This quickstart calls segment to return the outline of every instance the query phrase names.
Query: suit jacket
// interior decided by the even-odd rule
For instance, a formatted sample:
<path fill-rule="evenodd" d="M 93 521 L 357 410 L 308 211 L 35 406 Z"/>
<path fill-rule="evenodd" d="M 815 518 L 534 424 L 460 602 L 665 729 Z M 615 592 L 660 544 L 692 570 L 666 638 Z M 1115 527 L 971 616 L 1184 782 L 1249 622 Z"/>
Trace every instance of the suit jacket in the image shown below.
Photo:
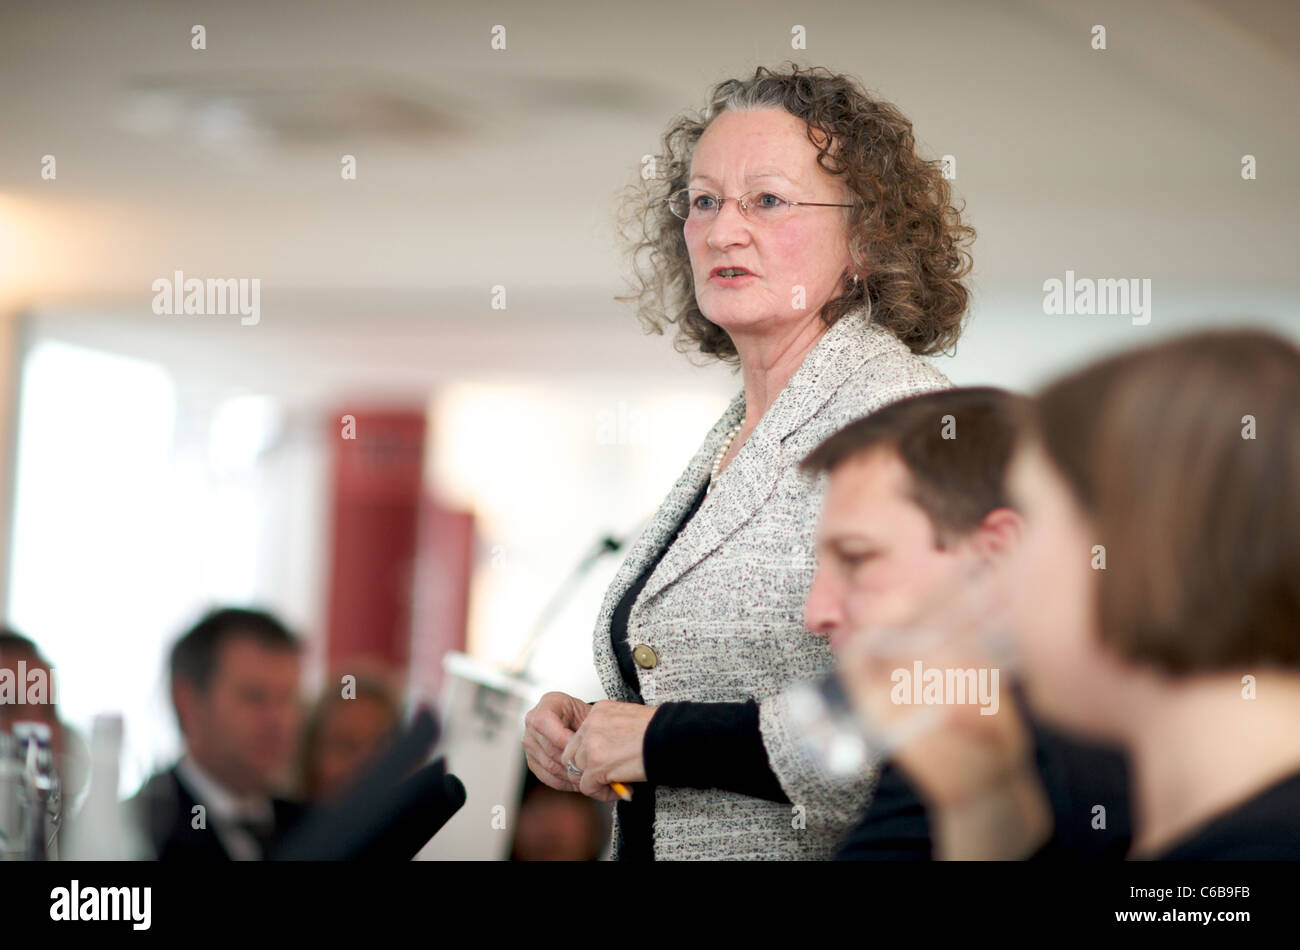
<path fill-rule="evenodd" d="M 152 848 L 157 860 L 201 862 L 232 860 L 209 820 L 207 827 L 199 829 L 192 827 L 193 807 L 199 804 L 173 768 L 151 777 L 129 803 Z M 267 850 L 271 851 L 307 812 L 306 806 L 283 799 L 272 799 L 276 834 Z"/>
<path fill-rule="evenodd" d="M 802 608 L 816 567 L 815 538 L 826 478 L 810 479 L 796 472 L 799 460 L 833 432 L 884 405 L 910 395 L 950 387 L 946 377 L 858 310 L 845 315 L 822 335 L 648 579 L 628 618 L 630 644 L 646 644 L 658 655 L 655 666 L 637 669 L 640 694 L 648 706 L 670 701 L 723 702 L 759 701 L 761 734 L 770 765 L 792 804 L 776 803 L 725 790 L 655 787 L 654 855 L 656 859 L 830 859 L 838 842 L 859 820 L 871 794 L 874 772 L 870 767 L 845 780 L 824 775 L 801 746 L 784 693 L 793 682 L 830 673 L 834 666 L 827 639 L 806 631 Z M 621 597 L 663 546 L 709 475 L 721 441 L 746 412 L 743 389 L 733 399 L 633 546 L 606 593 L 594 632 L 594 663 L 610 700 L 636 701 L 623 682 L 611 642 L 611 616 Z M 618 851 L 621 831 L 615 818 L 612 847 Z"/>

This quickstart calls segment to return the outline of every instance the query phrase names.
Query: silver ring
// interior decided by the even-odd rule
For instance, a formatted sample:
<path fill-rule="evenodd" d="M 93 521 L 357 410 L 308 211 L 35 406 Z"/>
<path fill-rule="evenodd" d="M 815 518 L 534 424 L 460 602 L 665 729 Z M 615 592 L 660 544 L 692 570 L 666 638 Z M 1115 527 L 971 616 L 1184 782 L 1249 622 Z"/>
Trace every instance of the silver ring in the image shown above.
<path fill-rule="evenodd" d="M 574 775 L 581 776 L 583 771 L 576 767 L 572 761 L 571 761 L 565 765 L 569 773 Z"/>

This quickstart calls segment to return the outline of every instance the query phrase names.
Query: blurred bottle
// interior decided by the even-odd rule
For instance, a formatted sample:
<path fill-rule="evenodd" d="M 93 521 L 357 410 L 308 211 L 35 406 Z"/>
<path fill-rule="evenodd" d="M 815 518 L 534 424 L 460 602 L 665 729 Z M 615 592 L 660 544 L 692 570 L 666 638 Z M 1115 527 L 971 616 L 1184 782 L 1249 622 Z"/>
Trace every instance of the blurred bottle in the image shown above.
<path fill-rule="evenodd" d="M 151 857 L 130 811 L 118 798 L 123 730 L 122 716 L 115 714 L 105 714 L 94 717 L 90 745 L 91 774 L 89 786 L 80 809 L 68 819 L 66 857 L 71 860 L 142 860 Z"/>
<path fill-rule="evenodd" d="M 26 852 L 25 837 L 23 831 L 24 803 L 25 792 L 24 767 L 20 761 L 17 740 L 9 731 L 0 728 L 0 860 L 22 860 Z"/>
<path fill-rule="evenodd" d="M 50 860 L 58 857 L 57 839 L 62 809 L 62 800 L 59 778 L 55 769 L 51 729 L 47 723 L 35 721 L 13 722 L 10 732 L 0 733 L 0 801 L 0 852 L 6 860 Z"/>

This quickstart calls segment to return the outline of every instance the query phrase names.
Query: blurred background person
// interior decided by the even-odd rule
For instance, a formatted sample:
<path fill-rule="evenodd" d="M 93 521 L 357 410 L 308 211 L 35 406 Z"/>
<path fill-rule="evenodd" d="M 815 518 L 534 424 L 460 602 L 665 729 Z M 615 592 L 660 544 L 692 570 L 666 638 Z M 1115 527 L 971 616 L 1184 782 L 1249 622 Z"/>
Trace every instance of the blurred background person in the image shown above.
<path fill-rule="evenodd" d="M 186 748 L 174 767 L 152 777 L 131 801 L 159 860 L 260 860 L 304 814 L 302 805 L 276 796 L 290 766 L 300 719 L 300 660 L 298 639 L 271 614 L 254 609 L 220 608 L 207 614 L 177 641 L 170 655 L 171 696 Z"/>
<path fill-rule="evenodd" d="M 1131 756 L 1130 789 L 1136 823 L 1129 857 L 1175 860 L 1300 859 L 1300 551 L 1300 347 L 1275 333 L 1244 330 L 1203 332 L 1105 359 L 1052 383 L 1034 400 L 1011 468 L 1010 491 L 1025 518 L 1024 539 L 1010 566 L 1011 615 L 1031 705 L 1046 718 L 1078 734 L 1122 744 Z M 1007 716 L 981 717 L 972 706 L 957 706 L 939 727 L 902 747 L 895 757 L 921 789 L 943 833 L 939 851 L 948 856 L 1014 858 L 1032 853 L 1050 820 L 1023 728 Z"/>
<path fill-rule="evenodd" d="M 813 451 L 802 465 L 811 473 L 827 472 L 829 480 L 818 540 L 818 568 L 804 609 L 809 632 L 828 638 L 838 659 L 850 638 L 864 631 L 906 631 L 927 615 L 927 607 L 950 596 L 965 584 L 992 583 L 992 575 L 975 579 L 964 576 L 972 561 L 1003 560 L 1015 554 L 1023 520 L 1008 500 L 1004 483 L 1016 434 L 1016 408 L 1025 398 L 990 386 L 932 392 L 899 401 L 845 427 Z M 1053 852 L 1073 858 L 1122 858 L 1130 845 L 1125 761 L 1115 748 L 1080 742 L 1033 719 L 1031 725 L 1036 766 L 1051 797 Z M 896 765 L 886 762 L 864 818 L 841 845 L 836 860 L 931 859 L 932 833 L 923 802 Z M 1007 676 L 998 714 L 1016 715 L 1021 702 Z M 913 668 L 906 642 L 898 642 L 890 654 L 893 667 Z M 1092 820 L 1096 804 L 1105 806 L 1109 820 L 1098 830 Z"/>
<path fill-rule="evenodd" d="M 35 721 L 47 725 L 51 731 L 51 747 L 61 788 L 63 820 L 59 829 L 59 853 L 63 853 L 62 840 L 67 819 L 89 781 L 90 764 L 87 744 L 77 730 L 62 721 L 59 715 L 56 674 L 52 666 L 41 653 L 35 642 L 8 627 L 0 627 L 0 670 L 6 671 L 16 690 L 24 690 L 31 681 L 31 675 L 35 670 L 44 681 L 40 702 L 31 702 L 33 693 L 29 690 L 20 703 L 17 693 L 11 698 L 6 692 L 0 692 L 0 731 L 11 732 L 14 724 L 23 721 Z"/>
<path fill-rule="evenodd" d="M 621 859 L 824 859 L 857 819 L 870 791 L 870 774 L 833 780 L 802 757 L 782 692 L 797 680 L 832 669 L 827 642 L 806 635 L 802 620 L 821 485 L 796 471 L 801 457 L 831 432 L 897 398 L 951 385 L 924 357 L 955 345 L 967 310 L 970 228 L 964 224 L 939 165 L 918 156 L 910 122 L 894 105 L 872 98 L 848 75 L 792 65 L 716 85 L 703 114 L 676 119 L 663 136 L 662 170 L 627 204 L 634 231 L 634 259 L 647 252 L 654 268 L 638 268 L 640 316 L 656 332 L 675 325 L 679 347 L 736 367 L 744 382 L 642 533 L 607 592 L 594 632 L 594 657 L 609 701 L 590 706 L 562 692 L 549 692 L 527 716 L 524 745 L 532 772 L 551 787 L 613 800 L 609 782 L 636 783 L 631 800 L 617 803 L 613 852 Z M 791 821 L 792 805 L 807 822 Z"/>
<path fill-rule="evenodd" d="M 299 769 L 301 793 L 306 802 L 317 803 L 337 797 L 360 772 L 368 762 L 387 748 L 402 720 L 402 710 L 390 687 L 380 678 L 373 676 L 359 676 L 348 685 L 327 687 L 305 718 L 300 741 Z"/>
<path fill-rule="evenodd" d="M 610 809 L 592 798 L 556 790 L 542 783 L 529 771 L 525 769 L 523 790 L 510 859 L 516 861 L 594 861 L 600 859 L 608 832 Z"/>

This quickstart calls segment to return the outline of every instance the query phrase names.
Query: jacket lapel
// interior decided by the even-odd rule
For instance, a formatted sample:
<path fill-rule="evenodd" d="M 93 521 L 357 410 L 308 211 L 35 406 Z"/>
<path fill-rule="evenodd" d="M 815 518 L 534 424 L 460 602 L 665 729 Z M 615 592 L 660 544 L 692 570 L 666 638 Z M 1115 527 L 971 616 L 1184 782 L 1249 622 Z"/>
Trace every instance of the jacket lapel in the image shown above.
<path fill-rule="evenodd" d="M 622 684 L 612 653 L 605 650 L 609 645 L 609 624 L 614 608 L 646 567 L 664 547 L 711 472 L 712 463 L 726 434 L 744 415 L 745 404 L 743 389 L 735 397 L 707 435 L 703 444 L 672 488 L 669 494 L 636 541 L 607 589 L 602 608 L 602 619 L 597 627 L 605 632 L 598 637 L 598 656 L 606 659 L 606 686 L 612 697 Z"/>
<path fill-rule="evenodd" d="M 846 314 L 824 333 L 720 477 L 717 483 L 650 577 L 637 604 L 646 603 L 719 546 L 721 542 L 752 518 L 775 488 L 782 470 L 788 463 L 781 444 L 821 409 L 843 382 L 871 356 L 887 345 L 887 332 L 870 326 L 866 311 L 860 310 Z M 734 398 L 664 505 L 677 513 L 659 520 L 653 538 L 646 543 L 632 579 L 661 548 L 712 471 L 712 464 L 728 431 L 743 418 L 745 407 L 743 391 Z M 638 611 L 634 604 L 629 626 Z"/>

